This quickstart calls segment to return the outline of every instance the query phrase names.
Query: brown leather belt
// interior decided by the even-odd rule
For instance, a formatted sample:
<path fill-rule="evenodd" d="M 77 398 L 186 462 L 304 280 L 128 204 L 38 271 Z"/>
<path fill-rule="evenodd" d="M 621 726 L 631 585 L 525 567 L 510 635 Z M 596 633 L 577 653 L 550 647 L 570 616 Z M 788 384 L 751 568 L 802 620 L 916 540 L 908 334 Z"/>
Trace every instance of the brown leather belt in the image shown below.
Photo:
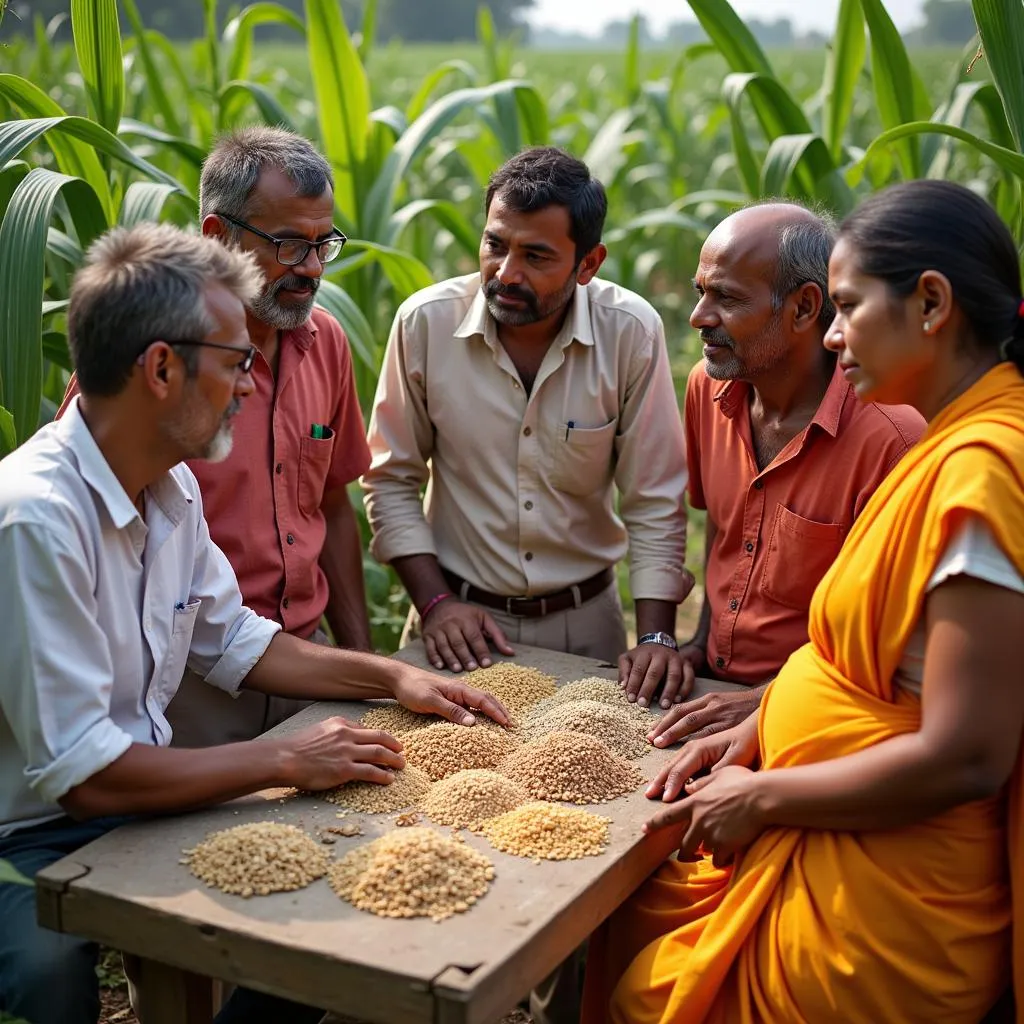
<path fill-rule="evenodd" d="M 580 606 L 600 593 L 610 585 L 615 578 L 613 568 L 609 567 L 576 585 L 551 593 L 534 597 L 508 597 L 491 593 L 477 587 L 455 574 L 442 567 L 442 573 L 453 592 L 459 599 L 502 611 L 511 616 L 527 618 L 538 618 L 556 612 Z"/>

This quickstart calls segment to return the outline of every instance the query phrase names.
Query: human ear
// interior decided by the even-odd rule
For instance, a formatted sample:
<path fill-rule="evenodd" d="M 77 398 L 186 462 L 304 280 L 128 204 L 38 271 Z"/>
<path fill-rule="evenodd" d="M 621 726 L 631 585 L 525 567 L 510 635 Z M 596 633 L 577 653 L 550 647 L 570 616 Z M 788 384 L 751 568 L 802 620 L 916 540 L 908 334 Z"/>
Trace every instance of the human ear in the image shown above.
<path fill-rule="evenodd" d="M 585 255 L 577 270 L 577 284 L 586 285 L 594 278 L 607 256 L 607 249 L 603 243 L 600 243 Z"/>
<path fill-rule="evenodd" d="M 953 308 L 953 292 L 951 283 L 945 275 L 935 270 L 926 270 L 920 276 L 912 300 L 912 306 L 916 308 L 921 320 L 921 326 L 926 334 L 933 334 L 942 329 L 950 319 Z"/>
<path fill-rule="evenodd" d="M 823 295 L 820 286 L 813 282 L 806 282 L 788 296 L 788 302 L 792 303 L 793 309 L 792 317 L 793 329 L 799 333 L 817 326 L 824 301 Z"/>

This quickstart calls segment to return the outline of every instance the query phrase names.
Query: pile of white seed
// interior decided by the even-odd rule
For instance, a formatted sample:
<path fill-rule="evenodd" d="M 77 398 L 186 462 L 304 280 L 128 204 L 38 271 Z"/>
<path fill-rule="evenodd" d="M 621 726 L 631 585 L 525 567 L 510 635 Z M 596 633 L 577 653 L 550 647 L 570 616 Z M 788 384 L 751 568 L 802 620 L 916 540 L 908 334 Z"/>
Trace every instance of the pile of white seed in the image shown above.
<path fill-rule="evenodd" d="M 624 709 L 644 727 L 645 732 L 655 724 L 657 718 L 652 712 L 638 704 L 629 702 L 622 688 L 615 682 L 595 676 L 572 681 L 559 688 L 554 695 L 538 703 L 530 709 L 529 718 L 545 713 L 554 707 L 580 701 L 595 701 Z"/>
<path fill-rule="evenodd" d="M 443 723 L 400 735 L 407 764 L 419 768 L 435 781 L 466 769 L 494 768 L 500 761 L 519 746 L 520 740 L 508 730 L 461 726 L 449 723 Z"/>
<path fill-rule="evenodd" d="M 332 803 L 363 813 L 387 813 L 417 806 L 430 789 L 431 779 L 423 770 L 407 763 L 405 768 L 393 773 L 393 781 L 386 785 L 362 781 L 353 781 L 315 795 Z"/>
<path fill-rule="evenodd" d="M 557 690 L 555 678 L 532 668 L 509 662 L 497 662 L 491 666 L 466 673 L 462 678 L 467 684 L 491 694 L 501 701 L 515 719 L 521 718 L 524 712 L 537 702 L 553 695 Z"/>
<path fill-rule="evenodd" d="M 564 860 L 600 855 L 607 847 L 609 819 L 575 808 L 570 808 L 547 802 L 531 802 L 485 822 L 480 830 L 495 848 L 515 856 L 536 859 Z"/>
<path fill-rule="evenodd" d="M 339 896 L 357 908 L 380 916 L 398 918 L 427 917 L 437 922 L 469 909 L 487 891 L 496 871 L 488 858 L 465 843 L 448 838 L 428 828 L 411 827 L 390 833 L 349 853 L 331 867 L 328 877 L 330 885 Z"/>
<path fill-rule="evenodd" d="M 596 738 L 581 733 L 554 732 L 521 747 L 500 763 L 498 770 L 522 785 L 534 799 L 583 804 L 606 802 L 633 790 L 643 782 L 643 776 L 635 765 L 617 755 Z"/>
<path fill-rule="evenodd" d="M 501 815 L 527 802 L 530 798 L 526 791 L 517 783 L 491 770 L 483 769 L 461 770 L 434 784 L 422 805 L 422 809 L 438 824 L 474 830 L 485 820 Z"/>
<path fill-rule="evenodd" d="M 329 861 L 328 853 L 301 829 L 291 825 L 269 822 L 255 822 L 211 833 L 193 849 L 184 851 L 185 861 L 194 875 L 208 885 L 227 893 L 248 897 L 303 888 L 326 873 Z"/>
<path fill-rule="evenodd" d="M 530 714 L 524 722 L 522 732 L 525 740 L 535 740 L 553 732 L 565 732 L 582 733 L 595 737 L 620 756 L 631 759 L 640 758 L 651 752 L 651 746 L 646 740 L 644 730 L 626 708 L 590 700 L 580 700 L 552 707 L 541 714 Z"/>

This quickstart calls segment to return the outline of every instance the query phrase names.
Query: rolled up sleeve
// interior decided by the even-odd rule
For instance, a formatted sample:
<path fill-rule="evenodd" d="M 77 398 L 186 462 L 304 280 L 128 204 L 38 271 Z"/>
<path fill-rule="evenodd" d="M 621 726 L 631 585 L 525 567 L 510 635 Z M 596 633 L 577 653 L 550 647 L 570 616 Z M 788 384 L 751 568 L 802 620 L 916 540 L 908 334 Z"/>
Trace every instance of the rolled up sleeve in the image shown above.
<path fill-rule="evenodd" d="M 684 500 L 688 480 L 684 436 L 672 381 L 663 329 L 659 326 L 647 336 L 645 345 L 638 345 L 630 370 L 616 444 L 616 485 L 620 493 L 620 513 L 629 535 L 630 561 L 630 585 L 633 599 L 651 599 L 681 602 L 688 593 L 690 578 L 685 568 L 686 542 L 686 516 Z"/>
<path fill-rule="evenodd" d="M 0 563 L 10 575 L 0 591 L 0 635 L 3 639 L 4 666 L 0 676 L 0 705 L 24 758 L 27 781 L 41 799 L 55 803 L 69 791 L 119 759 L 133 743 L 131 737 L 109 718 L 114 672 L 108 642 L 101 629 L 88 564 L 71 539 L 35 523 L 7 523 L 0 533 Z"/>
<path fill-rule="evenodd" d="M 436 554 L 435 540 L 423 509 L 422 490 L 429 477 L 428 463 L 433 449 L 433 429 L 427 410 L 424 374 L 427 320 L 419 311 L 410 312 L 408 323 L 400 309 L 390 335 L 380 375 L 368 432 L 371 463 L 361 482 L 365 493 L 365 505 L 372 534 L 371 553 L 381 564 L 416 554 Z"/>
<path fill-rule="evenodd" d="M 211 539 L 205 518 L 200 516 L 190 596 L 190 601 L 200 601 L 188 657 L 188 666 L 212 685 L 236 696 L 241 683 L 265 652 L 274 636 L 281 628 L 279 624 L 263 617 L 243 605 L 235 574 L 226 557 Z"/>

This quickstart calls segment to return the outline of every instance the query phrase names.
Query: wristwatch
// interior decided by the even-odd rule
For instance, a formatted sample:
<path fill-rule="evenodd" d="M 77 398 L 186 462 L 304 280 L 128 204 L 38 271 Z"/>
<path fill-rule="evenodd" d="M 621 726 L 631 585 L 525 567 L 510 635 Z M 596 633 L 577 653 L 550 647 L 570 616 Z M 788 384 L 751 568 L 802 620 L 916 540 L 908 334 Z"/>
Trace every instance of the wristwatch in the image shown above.
<path fill-rule="evenodd" d="M 672 635 L 665 632 L 656 632 L 642 635 L 638 641 L 638 645 L 657 644 L 668 647 L 674 650 L 678 650 L 678 644 Z"/>

